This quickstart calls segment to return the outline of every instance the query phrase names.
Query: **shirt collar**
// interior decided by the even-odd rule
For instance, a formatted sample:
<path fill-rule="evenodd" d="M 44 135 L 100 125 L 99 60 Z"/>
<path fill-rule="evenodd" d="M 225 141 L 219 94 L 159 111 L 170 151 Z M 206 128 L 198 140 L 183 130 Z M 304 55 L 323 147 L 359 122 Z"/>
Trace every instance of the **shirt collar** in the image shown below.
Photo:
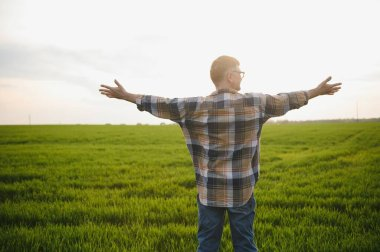
<path fill-rule="evenodd" d="M 212 95 L 216 95 L 222 93 L 231 93 L 236 94 L 239 92 L 231 88 L 225 88 L 217 90 L 210 94 Z"/>

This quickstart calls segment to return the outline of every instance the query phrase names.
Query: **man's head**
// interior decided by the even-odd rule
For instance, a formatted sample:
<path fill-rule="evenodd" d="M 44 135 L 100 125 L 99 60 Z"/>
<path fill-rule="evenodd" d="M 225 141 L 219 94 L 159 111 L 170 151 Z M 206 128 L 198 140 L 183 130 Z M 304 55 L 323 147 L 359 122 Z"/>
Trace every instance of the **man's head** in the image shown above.
<path fill-rule="evenodd" d="M 221 56 L 214 60 L 211 66 L 210 72 L 210 76 L 213 82 L 217 89 L 230 88 L 239 91 L 240 89 L 240 83 L 244 74 L 240 69 L 240 64 L 238 60 L 232 57 L 228 56 Z"/>

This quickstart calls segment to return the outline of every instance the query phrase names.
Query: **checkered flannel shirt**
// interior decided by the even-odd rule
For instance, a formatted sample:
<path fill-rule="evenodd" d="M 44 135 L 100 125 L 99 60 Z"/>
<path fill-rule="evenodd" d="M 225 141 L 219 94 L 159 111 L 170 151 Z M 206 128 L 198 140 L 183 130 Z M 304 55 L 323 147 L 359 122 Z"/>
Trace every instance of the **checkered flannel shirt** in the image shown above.
<path fill-rule="evenodd" d="M 271 117 L 283 115 L 290 110 L 299 108 L 308 102 L 307 92 L 303 91 L 271 95 L 255 93 L 240 94 L 234 90 L 225 89 L 216 91 L 207 97 L 176 98 L 172 99 L 154 96 L 145 95 L 137 99 L 136 103 L 139 110 L 148 112 L 157 117 L 171 120 L 179 124 L 183 132 L 188 149 L 191 155 L 196 176 L 197 189 L 200 201 L 203 205 L 219 207 L 235 207 L 244 205 L 249 199 L 253 192 L 253 188 L 259 177 L 260 136 L 263 124 Z"/>

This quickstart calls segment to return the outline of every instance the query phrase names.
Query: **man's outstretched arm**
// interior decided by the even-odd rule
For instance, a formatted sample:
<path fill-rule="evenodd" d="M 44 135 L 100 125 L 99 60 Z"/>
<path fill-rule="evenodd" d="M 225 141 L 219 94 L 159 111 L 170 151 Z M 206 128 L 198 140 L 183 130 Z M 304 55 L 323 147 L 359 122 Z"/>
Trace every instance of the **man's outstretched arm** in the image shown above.
<path fill-rule="evenodd" d="M 328 84 L 332 77 L 329 77 L 323 81 L 316 87 L 312 89 L 305 91 L 301 91 L 286 93 L 281 93 L 277 95 L 266 95 L 263 97 L 264 111 L 267 118 L 281 116 L 285 114 L 290 110 L 299 108 L 307 104 L 309 100 L 318 96 L 323 95 L 332 95 L 340 89 L 341 83 Z"/>
<path fill-rule="evenodd" d="M 99 90 L 101 94 L 105 95 L 110 98 L 113 98 L 122 99 L 136 104 L 136 101 L 139 97 L 140 99 L 142 95 L 135 94 L 127 92 L 121 84 L 115 79 L 114 81 L 117 86 L 116 87 L 112 87 L 102 84 L 101 87 L 103 88 L 99 89 Z"/>
<path fill-rule="evenodd" d="M 185 115 L 186 111 L 186 101 L 191 99 L 180 98 L 176 98 L 172 99 L 161 97 L 149 95 L 143 95 L 135 94 L 127 92 L 121 84 L 116 80 L 115 81 L 116 87 L 112 87 L 107 85 L 102 84 L 100 90 L 99 88 L 100 93 L 110 98 L 115 98 L 125 100 L 135 104 L 140 111 L 146 111 L 157 117 L 171 120 L 175 122 L 179 122 Z M 190 101 L 190 107 L 195 102 L 191 103 Z"/>

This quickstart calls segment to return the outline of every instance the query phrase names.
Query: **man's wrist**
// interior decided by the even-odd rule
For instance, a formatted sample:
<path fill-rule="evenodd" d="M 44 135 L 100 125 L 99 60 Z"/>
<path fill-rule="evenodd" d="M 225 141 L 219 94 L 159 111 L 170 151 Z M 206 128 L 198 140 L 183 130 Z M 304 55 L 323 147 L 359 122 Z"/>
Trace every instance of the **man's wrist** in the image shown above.
<path fill-rule="evenodd" d="M 139 95 L 131 93 L 126 92 L 123 96 L 123 99 L 129 102 L 137 104 L 136 103 L 138 98 L 140 98 L 141 100 L 142 95 Z"/>
<path fill-rule="evenodd" d="M 309 99 L 311 99 L 320 95 L 320 90 L 317 88 L 313 88 L 315 89 L 312 89 L 307 92 Z"/>
<path fill-rule="evenodd" d="M 132 102 L 133 99 L 132 94 L 131 94 L 127 92 L 125 92 L 123 96 L 123 99 L 127 101 Z"/>

